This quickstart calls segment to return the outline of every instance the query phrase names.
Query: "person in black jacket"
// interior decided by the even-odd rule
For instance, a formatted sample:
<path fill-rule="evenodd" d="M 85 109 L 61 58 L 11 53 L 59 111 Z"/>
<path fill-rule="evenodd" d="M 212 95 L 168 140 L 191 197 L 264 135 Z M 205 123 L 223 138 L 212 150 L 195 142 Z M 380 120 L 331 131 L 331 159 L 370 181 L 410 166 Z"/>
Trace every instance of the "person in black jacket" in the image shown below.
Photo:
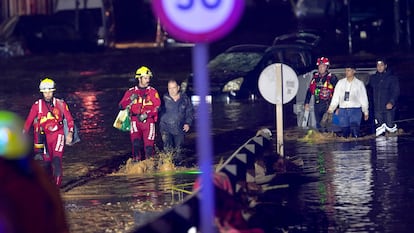
<path fill-rule="evenodd" d="M 375 126 L 376 130 L 376 136 L 380 136 L 386 132 L 393 133 L 397 132 L 397 126 L 394 121 L 395 119 L 396 105 L 400 92 L 399 80 L 388 68 L 388 64 L 383 58 L 377 60 L 376 64 L 377 72 L 371 76 L 369 80 L 369 85 L 372 91 L 372 99 L 374 107 Z"/>
<path fill-rule="evenodd" d="M 191 101 L 188 96 L 184 93 L 180 92 L 180 87 L 175 80 L 168 80 L 168 93 L 165 93 L 163 97 L 163 105 L 161 109 L 160 128 L 161 135 L 163 143 L 163 147 L 166 151 L 170 150 L 174 150 L 176 154 L 175 163 L 178 164 L 180 163 L 180 151 L 185 138 L 185 134 L 189 131 L 193 121 L 193 107 Z"/>

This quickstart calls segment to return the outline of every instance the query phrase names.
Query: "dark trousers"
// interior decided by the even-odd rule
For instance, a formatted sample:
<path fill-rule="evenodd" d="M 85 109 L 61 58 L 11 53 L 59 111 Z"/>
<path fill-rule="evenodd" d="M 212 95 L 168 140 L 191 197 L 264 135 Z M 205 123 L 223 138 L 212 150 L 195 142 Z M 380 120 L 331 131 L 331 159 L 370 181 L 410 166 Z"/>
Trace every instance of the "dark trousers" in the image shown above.
<path fill-rule="evenodd" d="M 347 138 L 350 134 L 354 137 L 359 137 L 360 126 L 362 117 L 362 113 L 361 108 L 340 108 L 339 111 L 338 115 L 339 121 L 339 126 L 341 127 L 343 136 Z"/>
<path fill-rule="evenodd" d="M 320 101 L 319 103 L 315 103 L 314 105 L 314 109 L 316 124 L 316 128 L 321 131 L 325 131 L 327 129 L 322 128 L 320 123 L 322 119 L 324 114 L 326 113 L 329 106 L 329 102 L 325 101 Z"/>
<path fill-rule="evenodd" d="M 377 125 L 378 126 L 383 125 L 381 124 L 386 123 L 387 127 L 392 128 L 394 125 L 395 111 L 396 111 L 394 107 L 393 109 L 389 110 L 375 110 L 375 113 L 374 113 Z"/>
<path fill-rule="evenodd" d="M 181 148 L 184 141 L 184 134 L 179 134 L 175 135 L 168 132 L 163 131 L 161 133 L 163 144 L 164 149 L 177 149 Z"/>

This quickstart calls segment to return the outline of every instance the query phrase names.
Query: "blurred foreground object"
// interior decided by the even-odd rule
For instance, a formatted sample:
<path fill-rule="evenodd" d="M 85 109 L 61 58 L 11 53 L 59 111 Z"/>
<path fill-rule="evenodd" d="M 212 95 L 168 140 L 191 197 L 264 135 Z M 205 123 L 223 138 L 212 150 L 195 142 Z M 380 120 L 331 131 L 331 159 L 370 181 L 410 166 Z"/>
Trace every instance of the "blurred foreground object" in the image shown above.
<path fill-rule="evenodd" d="M 58 189 L 51 183 L 41 167 L 28 155 L 31 144 L 25 134 L 23 134 L 23 120 L 17 115 L 8 111 L 0 111 L 0 232 L 5 233 L 25 232 L 36 233 L 65 233 L 69 231 L 64 212 L 63 205 Z"/>
<path fill-rule="evenodd" d="M 7 159 L 19 159 L 26 156 L 29 150 L 28 138 L 24 135 L 22 130 L 23 122 L 21 118 L 15 114 L 11 112 L 5 111 L 0 111 L 0 157 Z"/>

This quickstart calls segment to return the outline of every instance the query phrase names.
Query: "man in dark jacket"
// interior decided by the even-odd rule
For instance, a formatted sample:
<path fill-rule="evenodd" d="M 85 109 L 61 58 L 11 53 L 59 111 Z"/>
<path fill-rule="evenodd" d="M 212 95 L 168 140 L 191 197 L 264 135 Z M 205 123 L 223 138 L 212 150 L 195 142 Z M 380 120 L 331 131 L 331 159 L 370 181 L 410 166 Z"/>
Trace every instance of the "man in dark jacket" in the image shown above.
<path fill-rule="evenodd" d="M 175 80 L 168 80 L 168 93 L 164 94 L 163 99 L 163 103 L 162 114 L 160 120 L 160 130 L 164 146 L 164 150 L 175 150 L 177 157 L 181 156 L 180 155 L 180 150 L 182 145 L 184 141 L 185 134 L 188 132 L 193 121 L 193 107 L 191 101 L 185 93 L 181 93 L 179 86 Z M 177 161 L 178 157 L 174 159 L 179 163 L 181 161 Z"/>
<path fill-rule="evenodd" d="M 374 107 L 374 112 L 376 132 L 376 136 L 380 136 L 386 132 L 393 133 L 397 132 L 397 126 L 394 122 L 395 119 L 396 105 L 400 92 L 399 80 L 392 72 L 387 69 L 387 62 L 383 59 L 378 59 L 376 63 L 377 72 L 370 77 L 369 84 L 372 90 L 372 99 Z"/>

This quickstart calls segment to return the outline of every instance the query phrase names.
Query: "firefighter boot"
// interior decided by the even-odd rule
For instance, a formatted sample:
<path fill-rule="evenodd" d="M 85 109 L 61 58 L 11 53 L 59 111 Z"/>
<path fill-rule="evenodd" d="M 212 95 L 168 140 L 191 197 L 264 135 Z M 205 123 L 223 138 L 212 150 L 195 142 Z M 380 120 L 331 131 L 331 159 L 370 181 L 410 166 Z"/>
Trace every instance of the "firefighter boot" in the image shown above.
<path fill-rule="evenodd" d="M 386 124 L 384 123 L 382 124 L 376 128 L 376 136 L 379 136 L 385 133 L 386 131 Z"/>
<path fill-rule="evenodd" d="M 396 124 L 394 124 L 393 127 L 388 127 L 388 125 L 385 125 L 385 130 L 390 133 L 396 133 L 398 129 Z"/>
<path fill-rule="evenodd" d="M 53 177 L 53 170 L 52 166 L 51 161 L 47 161 L 43 160 L 42 161 L 38 161 L 40 166 L 43 168 L 48 177 L 52 179 Z"/>
<path fill-rule="evenodd" d="M 133 142 L 132 160 L 133 163 L 138 162 L 142 160 L 141 152 L 142 144 L 141 140 L 137 139 L 134 139 Z"/>
<path fill-rule="evenodd" d="M 152 146 L 146 146 L 145 149 L 145 159 L 153 158 L 154 156 L 154 147 Z"/>
<path fill-rule="evenodd" d="M 62 182 L 62 176 L 55 176 L 55 183 L 57 187 L 60 187 Z"/>
<path fill-rule="evenodd" d="M 53 175 L 55 183 L 58 187 L 61 185 L 62 179 L 62 167 L 61 158 L 57 157 L 55 157 L 52 159 Z"/>

